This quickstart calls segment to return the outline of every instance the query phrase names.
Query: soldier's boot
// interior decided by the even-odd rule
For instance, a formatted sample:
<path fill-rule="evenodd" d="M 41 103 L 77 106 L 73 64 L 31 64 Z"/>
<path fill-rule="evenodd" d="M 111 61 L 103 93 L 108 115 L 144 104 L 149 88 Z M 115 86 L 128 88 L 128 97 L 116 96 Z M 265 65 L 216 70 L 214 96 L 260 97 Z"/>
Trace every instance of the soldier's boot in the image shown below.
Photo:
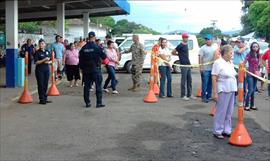
<path fill-rule="evenodd" d="M 134 89 L 132 90 L 135 92 L 140 90 L 141 89 L 141 85 L 140 84 L 136 84 Z"/>
<path fill-rule="evenodd" d="M 134 83 L 133 86 L 127 90 L 133 90 L 137 87 L 136 86 Z"/>

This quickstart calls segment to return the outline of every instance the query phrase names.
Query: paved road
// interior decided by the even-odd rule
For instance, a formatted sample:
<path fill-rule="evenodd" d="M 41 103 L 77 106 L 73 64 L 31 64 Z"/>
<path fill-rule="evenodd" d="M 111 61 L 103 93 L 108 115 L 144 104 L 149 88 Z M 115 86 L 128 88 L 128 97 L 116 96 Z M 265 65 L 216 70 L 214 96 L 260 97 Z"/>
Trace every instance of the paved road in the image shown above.
<path fill-rule="evenodd" d="M 119 95 L 104 94 L 104 102 L 107 108 L 101 109 L 94 109 L 96 108 L 85 109 L 82 96 L 82 87 L 72 88 L 68 88 L 68 82 L 61 83 L 58 87 L 62 95 L 58 97 L 49 97 L 54 103 L 43 106 L 38 104 L 37 95 L 33 96 L 35 102 L 28 105 L 21 105 L 14 102 L 6 106 L 0 108 L 1 112 L 0 124 L 1 142 L 0 161 L 8 160 L 12 161 L 21 160 L 40 160 L 44 161 L 67 160 L 73 161 L 78 160 L 118 160 L 116 161 L 128 160 L 132 161 L 139 160 L 148 161 L 153 160 L 214 161 L 234 161 L 239 160 L 266 161 L 270 160 L 270 136 L 269 129 L 270 115 L 269 100 L 265 100 L 266 93 L 261 94 L 256 96 L 256 101 L 259 111 L 245 112 L 245 123 L 253 141 L 253 145 L 245 148 L 234 147 L 228 144 L 228 139 L 222 140 L 217 140 L 211 136 L 212 118 L 208 114 L 210 107 L 215 103 L 203 104 L 199 99 L 186 102 L 180 99 L 180 77 L 177 73 L 173 75 L 173 89 L 175 97 L 171 98 L 159 99 L 159 102 L 154 104 L 145 104 L 142 100 L 147 91 L 147 81 L 148 74 L 144 73 L 143 90 L 135 93 L 127 90 L 130 85 L 130 75 L 122 73 L 118 74 L 119 80 Z M 193 84 L 195 93 L 200 81 L 198 72 L 193 72 Z M 233 124 L 236 125 L 236 110 L 234 116 Z"/>

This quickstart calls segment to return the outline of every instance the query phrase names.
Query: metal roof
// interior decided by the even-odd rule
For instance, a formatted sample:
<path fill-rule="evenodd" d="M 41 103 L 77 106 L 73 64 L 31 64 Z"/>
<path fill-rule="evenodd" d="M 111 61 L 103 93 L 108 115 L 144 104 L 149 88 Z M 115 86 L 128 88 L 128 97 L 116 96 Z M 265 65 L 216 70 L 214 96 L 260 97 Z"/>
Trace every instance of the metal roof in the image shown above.
<path fill-rule="evenodd" d="M 129 3 L 125 0 L 18 0 L 18 7 L 19 9 L 18 14 L 19 22 L 31 21 L 52 20 L 56 20 L 57 15 L 56 8 L 58 3 L 65 3 L 65 19 L 76 18 L 83 18 L 83 13 L 88 12 L 90 17 L 100 16 L 121 15 L 125 14 L 129 14 L 130 10 Z M 0 22 L 4 23 L 5 19 L 5 0 L 0 0 Z"/>

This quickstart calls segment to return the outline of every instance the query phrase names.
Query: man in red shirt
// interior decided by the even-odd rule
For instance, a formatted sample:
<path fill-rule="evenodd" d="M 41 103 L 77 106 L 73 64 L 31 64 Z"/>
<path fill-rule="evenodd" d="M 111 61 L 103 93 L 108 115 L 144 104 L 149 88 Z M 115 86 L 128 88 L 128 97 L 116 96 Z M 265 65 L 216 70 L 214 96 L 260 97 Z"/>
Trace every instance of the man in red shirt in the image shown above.
<path fill-rule="evenodd" d="M 268 46 L 268 50 L 266 51 L 262 57 L 263 63 L 265 67 L 266 65 L 266 61 L 268 61 L 268 69 L 267 67 L 268 75 L 268 80 L 270 80 L 270 43 Z M 268 84 L 268 95 L 270 99 L 270 84 Z"/>

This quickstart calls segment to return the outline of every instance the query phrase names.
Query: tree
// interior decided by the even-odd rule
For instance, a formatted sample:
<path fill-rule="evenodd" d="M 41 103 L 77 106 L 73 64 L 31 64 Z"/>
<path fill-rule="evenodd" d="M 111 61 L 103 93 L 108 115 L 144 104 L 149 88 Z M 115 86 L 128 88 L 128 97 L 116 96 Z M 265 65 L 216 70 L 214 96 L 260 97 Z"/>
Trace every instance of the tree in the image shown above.
<path fill-rule="evenodd" d="M 270 2 L 268 1 L 254 1 L 250 6 L 248 12 L 248 18 L 250 21 L 255 30 L 257 36 L 264 37 L 268 40 L 270 40 Z"/>
<path fill-rule="evenodd" d="M 115 35 L 119 35 L 119 36 L 123 34 L 124 33 L 129 33 L 146 34 L 160 34 L 159 32 L 155 31 L 152 29 L 140 24 L 136 24 L 135 22 L 129 22 L 128 20 L 125 19 L 117 21 L 113 28 L 112 33 Z"/>
<path fill-rule="evenodd" d="M 202 36 L 205 36 L 207 34 L 212 34 L 213 36 L 217 36 L 218 37 L 222 36 L 222 33 L 220 29 L 215 29 L 212 27 L 206 27 L 208 28 L 203 28 L 200 32 L 199 34 Z"/>
<path fill-rule="evenodd" d="M 111 17 L 108 16 L 104 17 L 96 17 L 90 18 L 90 22 L 92 22 L 96 24 L 101 24 L 108 27 L 113 28 L 115 24 L 115 20 Z"/>
<path fill-rule="evenodd" d="M 241 22 L 243 26 L 243 30 L 241 31 L 241 35 L 244 35 L 255 31 L 256 35 L 257 36 L 261 37 L 265 37 L 269 42 L 270 38 L 270 1 L 258 0 L 253 0 L 247 1 L 249 0 L 245 0 L 243 1 L 244 5 L 243 10 L 245 13 L 241 18 Z"/>

